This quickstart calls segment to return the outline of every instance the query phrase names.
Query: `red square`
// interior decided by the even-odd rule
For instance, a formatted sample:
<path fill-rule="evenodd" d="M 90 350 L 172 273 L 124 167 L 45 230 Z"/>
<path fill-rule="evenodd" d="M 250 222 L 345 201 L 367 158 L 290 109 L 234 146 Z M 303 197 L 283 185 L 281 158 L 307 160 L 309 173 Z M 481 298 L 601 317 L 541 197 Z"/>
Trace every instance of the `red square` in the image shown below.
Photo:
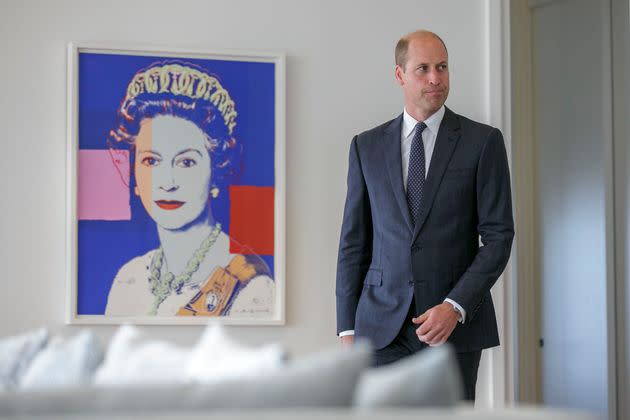
<path fill-rule="evenodd" d="M 274 187 L 229 186 L 230 200 L 230 224 L 229 229 L 231 253 L 247 254 L 274 255 Z"/>

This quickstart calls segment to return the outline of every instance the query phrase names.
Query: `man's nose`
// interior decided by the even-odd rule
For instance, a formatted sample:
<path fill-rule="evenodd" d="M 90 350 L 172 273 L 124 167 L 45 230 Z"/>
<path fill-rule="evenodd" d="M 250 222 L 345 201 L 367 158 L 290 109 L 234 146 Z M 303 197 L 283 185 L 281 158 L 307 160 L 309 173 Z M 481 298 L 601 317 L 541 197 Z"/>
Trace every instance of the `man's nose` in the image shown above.
<path fill-rule="evenodd" d="M 440 76 L 436 70 L 433 70 L 429 72 L 429 77 L 428 79 L 430 83 L 434 85 L 438 85 L 441 83 L 441 79 Z"/>

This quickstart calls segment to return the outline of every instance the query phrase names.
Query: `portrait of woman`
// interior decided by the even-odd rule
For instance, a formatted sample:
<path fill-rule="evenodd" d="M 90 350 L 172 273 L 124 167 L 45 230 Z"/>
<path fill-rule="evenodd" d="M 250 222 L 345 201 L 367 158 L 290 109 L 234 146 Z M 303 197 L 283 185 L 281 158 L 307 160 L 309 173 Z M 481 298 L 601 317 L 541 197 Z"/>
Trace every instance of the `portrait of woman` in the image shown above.
<path fill-rule="evenodd" d="M 132 198 L 140 201 L 144 210 L 154 223 L 160 245 L 142 254 L 131 256 L 117 271 L 107 295 L 105 316 L 194 316 L 271 317 L 275 309 L 275 284 L 270 270 L 264 260 L 254 253 L 232 253 L 230 245 L 233 241 L 213 212 L 214 204 L 228 198 L 228 183 L 238 175 L 240 154 L 246 146 L 234 135 L 238 114 L 233 100 L 218 78 L 201 67 L 185 61 L 161 60 L 138 71 L 131 80 L 117 111 L 117 120 L 109 135 L 108 147 L 113 158 L 126 151 L 128 157 L 129 185 Z"/>

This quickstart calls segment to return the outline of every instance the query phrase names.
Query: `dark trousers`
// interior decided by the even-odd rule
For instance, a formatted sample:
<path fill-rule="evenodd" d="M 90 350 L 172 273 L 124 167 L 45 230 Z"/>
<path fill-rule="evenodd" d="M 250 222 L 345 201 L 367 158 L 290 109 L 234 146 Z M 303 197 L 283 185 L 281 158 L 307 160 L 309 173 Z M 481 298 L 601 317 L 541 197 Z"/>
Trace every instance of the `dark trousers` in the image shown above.
<path fill-rule="evenodd" d="M 400 331 L 393 341 L 387 346 L 381 349 L 375 351 L 374 360 L 374 366 L 379 367 L 395 362 L 403 358 L 411 355 L 428 347 L 428 345 L 420 341 L 416 334 L 416 325 L 412 323 L 411 318 L 415 316 L 414 313 L 415 305 L 413 300 L 408 315 Z M 456 357 L 464 388 L 464 400 L 475 401 L 475 391 L 478 371 L 481 354 L 481 350 L 470 352 L 460 352 L 456 353 Z"/>

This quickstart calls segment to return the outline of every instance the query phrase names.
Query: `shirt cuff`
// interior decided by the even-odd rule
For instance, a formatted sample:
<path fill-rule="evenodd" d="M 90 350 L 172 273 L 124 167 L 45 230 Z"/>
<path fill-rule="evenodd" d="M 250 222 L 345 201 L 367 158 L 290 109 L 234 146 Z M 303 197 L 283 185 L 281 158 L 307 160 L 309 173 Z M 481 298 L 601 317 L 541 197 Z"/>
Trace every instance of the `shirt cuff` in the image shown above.
<path fill-rule="evenodd" d="M 340 332 L 338 336 L 341 337 L 354 335 L 354 330 L 347 330 Z"/>
<path fill-rule="evenodd" d="M 451 299 L 447 298 L 443 301 L 450 303 L 454 308 L 458 310 L 461 316 L 460 317 L 459 322 L 463 324 L 465 322 L 466 316 L 466 312 L 458 303 Z"/>

